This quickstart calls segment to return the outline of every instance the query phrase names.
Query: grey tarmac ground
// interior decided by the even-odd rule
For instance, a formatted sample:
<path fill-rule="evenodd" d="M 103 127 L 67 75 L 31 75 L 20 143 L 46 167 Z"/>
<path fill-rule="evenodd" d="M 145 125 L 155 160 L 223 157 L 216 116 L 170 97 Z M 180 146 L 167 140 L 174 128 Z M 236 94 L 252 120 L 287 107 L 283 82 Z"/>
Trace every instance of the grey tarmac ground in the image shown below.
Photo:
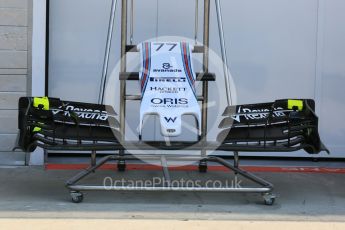
<path fill-rule="evenodd" d="M 18 229 L 31 229 L 23 222 L 37 223 L 43 230 L 45 225 L 52 230 L 66 222 L 73 226 L 85 226 L 84 229 L 91 229 L 101 223 L 104 229 L 117 223 L 119 227 L 127 223 L 129 227 L 124 229 L 135 229 L 136 225 L 152 229 L 152 223 L 157 227 L 163 226 L 167 229 L 179 229 L 185 227 L 191 229 L 198 226 L 202 229 L 223 229 L 230 224 L 234 227 L 249 229 L 261 226 L 267 229 L 277 229 L 277 225 L 289 228 L 294 228 L 313 229 L 340 229 L 345 229 L 345 174 L 295 173 L 256 173 L 275 185 L 275 192 L 278 196 L 276 203 L 272 206 L 263 205 L 261 196 L 256 194 L 210 193 L 184 192 L 85 192 L 85 198 L 83 203 L 76 204 L 71 202 L 68 190 L 64 186 L 64 182 L 78 171 L 72 170 L 65 171 L 59 170 L 44 171 L 42 167 L 1 167 L 0 172 L 0 229 L 10 228 L 15 230 L 18 223 Z M 115 180 L 125 178 L 129 180 L 157 177 L 161 176 L 161 172 L 149 171 L 133 171 L 121 172 L 104 170 L 98 172 L 84 182 L 89 184 L 102 183 L 104 178 L 109 176 Z M 181 177 L 193 180 L 200 178 L 204 180 L 225 178 L 223 172 L 211 172 L 204 174 L 188 171 L 190 172 L 173 172 L 171 177 Z"/>

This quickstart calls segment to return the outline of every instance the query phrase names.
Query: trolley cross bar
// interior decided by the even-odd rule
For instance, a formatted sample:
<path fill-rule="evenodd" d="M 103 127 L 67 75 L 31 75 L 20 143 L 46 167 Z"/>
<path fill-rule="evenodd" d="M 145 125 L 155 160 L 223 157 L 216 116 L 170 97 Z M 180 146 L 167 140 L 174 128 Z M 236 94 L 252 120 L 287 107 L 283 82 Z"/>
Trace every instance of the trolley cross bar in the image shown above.
<path fill-rule="evenodd" d="M 225 160 L 221 158 L 213 156 L 209 156 L 204 158 L 192 157 L 171 157 L 147 155 L 148 156 L 140 156 L 140 160 L 152 160 L 156 159 L 161 161 L 161 166 L 164 177 L 164 184 L 157 186 L 132 186 L 120 185 L 122 186 L 113 185 L 109 186 L 105 184 L 103 185 L 77 185 L 78 182 L 92 173 L 103 165 L 110 161 L 123 160 L 138 160 L 137 156 L 131 155 L 120 156 L 116 155 L 108 155 L 99 160 L 96 165 L 87 168 L 66 182 L 66 186 L 71 192 L 72 200 L 77 203 L 81 202 L 83 199 L 83 195 L 82 191 L 156 191 L 202 192 L 230 192 L 253 193 L 261 193 L 266 204 L 273 204 L 276 196 L 270 193 L 273 189 L 273 185 L 263 179 L 241 169 L 237 166 L 233 166 Z M 220 164 L 229 169 L 229 171 L 235 172 L 235 181 L 239 180 L 236 175 L 240 175 L 262 187 L 244 187 L 235 185 L 219 187 L 195 186 L 171 186 L 171 179 L 169 173 L 169 168 L 167 162 L 168 159 L 174 160 L 193 161 L 197 160 L 204 161 L 208 161 Z"/>
<path fill-rule="evenodd" d="M 194 53 L 203 53 L 205 49 L 205 47 L 204 46 L 196 45 L 195 45 L 193 50 L 191 51 Z M 126 53 L 129 52 L 139 52 L 137 48 L 137 45 L 126 45 Z"/>

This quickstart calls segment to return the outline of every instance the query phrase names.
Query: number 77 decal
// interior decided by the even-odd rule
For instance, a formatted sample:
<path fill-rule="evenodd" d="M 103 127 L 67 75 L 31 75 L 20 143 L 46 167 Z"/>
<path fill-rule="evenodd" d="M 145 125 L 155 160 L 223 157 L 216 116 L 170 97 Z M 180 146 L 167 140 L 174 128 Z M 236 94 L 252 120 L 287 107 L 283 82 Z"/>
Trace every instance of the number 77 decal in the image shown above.
<path fill-rule="evenodd" d="M 159 51 L 164 45 L 167 46 L 171 46 L 168 50 L 168 51 L 172 51 L 177 45 L 177 43 L 156 43 L 152 44 L 158 46 L 156 50 L 157 51 Z"/>

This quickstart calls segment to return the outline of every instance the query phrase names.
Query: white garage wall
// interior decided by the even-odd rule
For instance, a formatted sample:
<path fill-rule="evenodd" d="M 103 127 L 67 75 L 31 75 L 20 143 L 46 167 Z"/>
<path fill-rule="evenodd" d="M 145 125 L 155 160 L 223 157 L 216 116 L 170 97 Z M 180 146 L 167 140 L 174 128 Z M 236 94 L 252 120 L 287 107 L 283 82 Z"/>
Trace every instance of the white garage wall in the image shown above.
<path fill-rule="evenodd" d="M 342 86 L 345 80 L 345 68 L 343 62 L 345 54 L 345 30 L 343 26 L 345 2 L 341 0 L 236 0 L 222 0 L 225 33 L 231 70 L 236 84 L 238 103 L 248 103 L 270 101 L 279 98 L 315 98 L 317 102 L 317 110 L 320 117 L 320 131 L 322 138 L 332 153 L 331 157 L 345 157 L 345 125 L 341 118 L 345 108 L 343 100 L 345 96 Z M 110 4 L 110 0 L 51 0 L 50 31 L 49 95 L 66 99 L 97 102 Z M 193 37 L 194 1 L 190 0 L 159 0 L 158 9 L 159 22 L 156 26 L 156 0 L 137 1 L 136 4 L 135 43 L 154 36 L 157 31 L 159 36 L 174 35 Z M 211 48 L 219 53 L 219 46 L 214 5 L 211 7 Z M 117 18 L 111 61 L 117 63 L 119 51 L 119 18 Z M 300 153 L 289 153 L 288 156 L 308 156 Z"/>
<path fill-rule="evenodd" d="M 329 1 L 325 0 L 321 10 L 322 20 L 319 22 L 323 32 L 320 39 L 320 45 L 321 47 L 319 57 L 320 84 L 318 93 L 320 98 L 320 119 L 321 123 L 320 130 L 325 143 L 329 146 L 332 152 L 332 155 L 345 157 L 345 124 L 344 120 L 345 108 L 345 93 L 344 89 L 345 81 L 345 28 L 343 24 L 345 20 L 345 1 L 341 0 L 335 0 Z"/>
<path fill-rule="evenodd" d="M 27 95 L 27 90 L 28 70 L 30 66 L 28 59 L 29 48 L 28 44 L 29 30 L 29 10 L 30 8 L 28 0 L 16 0 L 6 1 L 0 0 L 0 165 L 25 165 L 25 154 L 19 151 L 13 152 L 11 151 L 15 144 L 17 131 L 17 118 L 18 114 L 17 107 L 18 98 Z"/>

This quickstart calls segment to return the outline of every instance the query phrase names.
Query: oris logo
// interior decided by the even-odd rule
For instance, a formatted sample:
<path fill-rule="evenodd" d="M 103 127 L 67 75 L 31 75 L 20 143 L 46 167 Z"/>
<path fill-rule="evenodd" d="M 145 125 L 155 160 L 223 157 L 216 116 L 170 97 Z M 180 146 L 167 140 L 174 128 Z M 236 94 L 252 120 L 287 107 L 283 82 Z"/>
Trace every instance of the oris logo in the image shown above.
<path fill-rule="evenodd" d="M 188 99 L 186 98 L 153 98 L 152 100 L 151 98 L 151 103 L 157 105 L 162 105 L 160 104 L 169 105 L 184 105 L 188 104 Z"/>

